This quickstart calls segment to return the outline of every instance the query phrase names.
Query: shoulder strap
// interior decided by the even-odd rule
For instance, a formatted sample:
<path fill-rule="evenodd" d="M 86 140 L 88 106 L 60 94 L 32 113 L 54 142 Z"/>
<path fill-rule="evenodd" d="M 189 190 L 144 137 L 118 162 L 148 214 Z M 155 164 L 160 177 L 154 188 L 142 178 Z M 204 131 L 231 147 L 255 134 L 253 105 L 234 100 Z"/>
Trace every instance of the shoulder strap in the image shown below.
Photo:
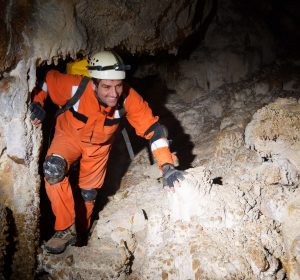
<path fill-rule="evenodd" d="M 125 121 L 123 117 L 126 115 L 126 112 L 124 104 L 126 98 L 128 94 L 125 90 L 118 100 L 118 108 L 120 115 L 123 120 L 122 122 L 121 120 L 121 130 L 129 156 L 132 161 L 134 160 L 134 153 L 129 136 L 125 126 Z"/>
<path fill-rule="evenodd" d="M 57 110 L 57 111 L 55 114 L 55 118 L 59 116 L 59 115 L 63 113 L 75 105 L 76 103 L 80 98 L 85 90 L 88 83 L 90 79 L 89 77 L 84 76 L 79 85 L 75 93 L 67 102 L 64 106 Z"/>
<path fill-rule="evenodd" d="M 123 117 L 125 116 L 127 112 L 126 111 L 124 104 L 126 99 L 128 95 L 128 92 L 125 90 L 121 95 L 118 100 L 117 107 L 118 110 L 121 118 L 124 119 Z"/>

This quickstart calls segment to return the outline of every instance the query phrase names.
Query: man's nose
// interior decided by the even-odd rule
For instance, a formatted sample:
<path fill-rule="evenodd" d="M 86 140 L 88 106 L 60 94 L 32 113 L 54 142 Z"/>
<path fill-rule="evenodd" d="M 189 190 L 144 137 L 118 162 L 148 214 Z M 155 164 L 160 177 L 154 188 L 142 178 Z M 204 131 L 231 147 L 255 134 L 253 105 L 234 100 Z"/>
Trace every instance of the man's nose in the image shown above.
<path fill-rule="evenodd" d="M 113 97 L 117 97 L 118 95 L 116 87 L 112 87 L 112 89 L 111 93 Z"/>

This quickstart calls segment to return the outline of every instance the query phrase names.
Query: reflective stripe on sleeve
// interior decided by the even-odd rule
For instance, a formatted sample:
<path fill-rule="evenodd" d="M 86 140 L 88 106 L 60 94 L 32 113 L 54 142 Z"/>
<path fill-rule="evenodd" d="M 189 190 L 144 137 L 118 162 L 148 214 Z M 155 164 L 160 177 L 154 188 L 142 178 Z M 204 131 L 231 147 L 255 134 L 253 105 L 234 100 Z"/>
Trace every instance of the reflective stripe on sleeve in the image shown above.
<path fill-rule="evenodd" d="M 114 114 L 114 118 L 120 118 L 120 115 L 119 110 L 115 110 Z"/>
<path fill-rule="evenodd" d="M 47 85 L 45 81 L 42 86 L 42 90 L 46 92 L 47 94 L 48 90 Z"/>
<path fill-rule="evenodd" d="M 168 142 L 168 140 L 163 138 L 161 138 L 155 141 L 151 144 L 151 150 L 153 151 L 159 148 L 165 147 L 169 147 Z"/>
<path fill-rule="evenodd" d="M 71 92 L 72 98 L 74 96 L 78 88 L 78 86 L 72 86 L 72 94 Z M 78 111 L 78 110 L 80 99 L 74 104 L 74 106 L 73 107 L 76 112 Z"/>

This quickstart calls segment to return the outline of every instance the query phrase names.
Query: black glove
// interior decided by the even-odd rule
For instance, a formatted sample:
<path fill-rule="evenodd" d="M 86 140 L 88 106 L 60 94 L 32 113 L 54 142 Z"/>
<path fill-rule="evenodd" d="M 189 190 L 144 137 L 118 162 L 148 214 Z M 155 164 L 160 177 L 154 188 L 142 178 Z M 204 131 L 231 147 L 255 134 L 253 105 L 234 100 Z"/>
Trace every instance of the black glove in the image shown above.
<path fill-rule="evenodd" d="M 35 102 L 31 103 L 29 108 L 31 112 L 30 119 L 33 120 L 36 118 L 42 122 L 43 122 L 44 118 L 45 120 L 46 113 L 42 106 L 37 102 Z"/>
<path fill-rule="evenodd" d="M 174 187 L 174 183 L 177 181 L 184 180 L 184 175 L 185 173 L 186 172 L 175 169 L 173 165 L 171 164 L 166 164 L 162 166 L 163 176 L 163 187 L 175 188 Z"/>

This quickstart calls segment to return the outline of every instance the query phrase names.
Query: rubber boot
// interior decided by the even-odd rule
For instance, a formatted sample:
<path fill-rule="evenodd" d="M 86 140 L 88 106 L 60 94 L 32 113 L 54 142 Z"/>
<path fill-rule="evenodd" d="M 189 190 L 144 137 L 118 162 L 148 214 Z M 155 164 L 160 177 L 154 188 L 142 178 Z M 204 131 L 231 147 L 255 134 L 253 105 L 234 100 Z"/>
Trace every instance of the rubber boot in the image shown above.
<path fill-rule="evenodd" d="M 57 254 L 59 254 L 65 251 L 65 250 L 68 245 L 75 245 L 77 237 L 76 231 L 75 224 L 64 230 L 58 231 L 56 231 L 52 238 L 47 241 L 45 245 L 45 248 L 48 253 Z"/>

